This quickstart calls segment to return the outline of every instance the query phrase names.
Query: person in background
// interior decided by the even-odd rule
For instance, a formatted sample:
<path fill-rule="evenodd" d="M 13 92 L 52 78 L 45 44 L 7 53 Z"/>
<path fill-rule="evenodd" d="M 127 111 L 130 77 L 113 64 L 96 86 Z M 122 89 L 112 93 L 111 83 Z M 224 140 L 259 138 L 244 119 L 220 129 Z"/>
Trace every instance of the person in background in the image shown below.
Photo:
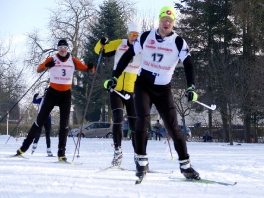
<path fill-rule="evenodd" d="M 156 132 L 156 140 L 159 139 L 159 142 L 161 138 L 160 137 L 161 133 L 160 135 L 160 130 L 162 129 L 162 125 L 158 122 L 160 121 L 158 119 L 154 127 Z"/>
<path fill-rule="evenodd" d="M 187 83 L 187 89 L 184 97 L 189 101 L 195 101 L 199 97 L 195 91 L 195 77 L 194 68 L 189 48 L 185 40 L 172 31 L 173 26 L 175 22 L 176 16 L 175 9 L 171 6 L 166 6 L 160 9 L 159 20 L 159 25 L 158 29 L 143 32 L 134 43 L 122 56 L 119 61 L 115 70 L 113 71 L 111 79 L 118 79 L 123 71 L 135 55 L 142 54 L 142 59 L 135 84 L 134 97 L 134 101 L 137 118 L 135 136 L 136 148 L 135 152 L 136 166 L 136 175 L 139 179 L 144 178 L 148 170 L 148 156 L 146 151 L 147 141 L 147 129 L 150 118 L 150 110 L 153 103 L 163 121 L 165 127 L 168 131 L 174 142 L 174 146 L 179 158 L 180 172 L 188 179 L 193 179 L 200 180 L 199 173 L 195 171 L 191 165 L 190 157 L 187 151 L 187 147 L 185 139 L 178 125 L 176 108 L 173 99 L 171 88 L 171 80 L 176 66 L 180 59 L 183 64 Z M 116 84 L 108 84 L 108 89 L 114 89 Z"/>
<path fill-rule="evenodd" d="M 123 156 L 121 147 L 122 135 L 123 107 L 126 106 L 126 111 L 130 129 L 131 129 L 131 134 L 132 144 L 135 151 L 135 146 L 134 137 L 136 116 L 134 106 L 134 99 L 133 95 L 134 89 L 134 83 L 137 77 L 138 72 L 141 59 L 141 54 L 135 56 L 132 61 L 126 64 L 126 69 L 120 74 L 119 78 L 113 78 L 105 81 L 104 86 L 110 93 L 110 101 L 112 113 L 113 121 L 113 133 L 114 151 L 114 155 L 113 159 L 111 163 L 114 166 L 120 166 L 122 161 Z M 114 56 L 114 64 L 113 71 L 115 71 L 118 62 L 123 53 L 132 45 L 139 35 L 141 31 L 141 26 L 136 22 L 131 22 L 129 25 L 127 39 L 121 39 L 113 40 L 108 42 L 108 38 L 104 37 L 99 40 L 94 49 L 98 55 L 103 44 L 104 47 L 103 56 L 109 57 Z M 124 95 L 127 94 L 131 96 L 127 101 L 112 90 L 110 85 L 115 85 L 114 89 Z"/>
<path fill-rule="evenodd" d="M 32 143 L 36 135 L 42 127 L 46 121 L 51 111 L 55 105 L 58 105 L 60 112 L 60 123 L 58 143 L 58 152 L 57 154 L 59 162 L 64 163 L 68 163 L 65 155 L 67 138 L 68 132 L 68 124 L 70 112 L 71 104 L 71 91 L 73 75 L 74 71 L 78 70 L 93 74 L 95 70 L 94 64 L 90 62 L 86 65 L 76 58 L 72 57 L 68 51 L 69 47 L 67 41 L 63 39 L 59 41 L 57 47 L 58 53 L 55 55 L 46 59 L 43 63 L 38 66 L 37 71 L 39 73 L 44 71 L 49 70 L 50 80 L 50 85 L 48 89 L 46 94 L 45 99 L 39 112 L 36 120 L 33 124 L 29 131 L 27 136 L 22 145 L 14 156 L 17 157 L 21 156 L 22 154 L 26 152 Z"/>
<path fill-rule="evenodd" d="M 51 115 L 50 113 L 45 123 L 44 124 L 46 138 L 47 152 L 48 156 L 51 157 L 53 156 L 50 146 L 51 146 L 50 131 L 51 133 Z M 44 99 L 46 95 L 47 89 L 44 90 L 44 95 L 41 97 L 37 99 L 38 93 L 34 95 L 32 103 L 33 102 L 35 104 L 39 104 L 38 112 L 39 112 L 41 108 L 44 101 Z M 32 151 L 31 155 L 32 154 L 34 153 L 38 143 L 40 137 L 41 135 L 42 129 L 41 127 L 39 131 L 36 135 L 33 142 Z"/>

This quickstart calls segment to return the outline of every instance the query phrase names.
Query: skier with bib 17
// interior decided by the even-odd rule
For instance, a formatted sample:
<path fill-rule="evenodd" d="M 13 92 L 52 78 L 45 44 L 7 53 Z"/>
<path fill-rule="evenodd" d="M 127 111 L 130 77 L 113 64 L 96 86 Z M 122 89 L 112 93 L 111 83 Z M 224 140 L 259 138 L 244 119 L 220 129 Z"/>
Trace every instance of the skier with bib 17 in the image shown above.
<path fill-rule="evenodd" d="M 33 124 L 29 131 L 27 136 L 22 145 L 17 151 L 16 156 L 18 157 L 27 151 L 36 135 L 44 124 L 54 106 L 57 105 L 60 110 L 60 123 L 58 143 L 58 152 L 57 154 L 59 162 L 67 163 L 67 159 L 65 155 L 67 138 L 68 132 L 68 124 L 70 112 L 71 104 L 71 90 L 74 70 L 78 70 L 91 73 L 94 73 L 95 69 L 93 63 L 89 62 L 87 65 L 82 63 L 78 58 L 72 57 L 68 51 L 69 47 L 66 40 L 63 39 L 58 42 L 57 48 L 59 52 L 55 55 L 46 59 L 43 63 L 38 66 L 37 71 L 39 73 L 49 69 L 50 79 L 50 85 L 47 91 L 44 102 L 35 122 Z"/>
<path fill-rule="evenodd" d="M 189 155 L 187 152 L 186 142 L 182 133 L 178 125 L 177 114 L 175 107 L 171 90 L 171 79 L 179 59 L 183 62 L 187 83 L 187 88 L 185 96 L 188 101 L 193 101 L 197 100 L 198 96 L 194 91 L 195 87 L 195 79 L 194 68 L 187 44 L 185 40 L 172 31 L 173 26 L 176 18 L 176 13 L 173 7 L 169 6 L 165 6 L 160 10 L 159 19 L 159 28 L 154 30 L 143 32 L 134 43 L 123 55 L 120 59 L 115 70 L 113 71 L 112 78 L 118 78 L 129 62 L 134 56 L 140 53 L 142 54 L 142 59 L 136 82 L 135 81 L 134 97 L 134 101 L 137 119 L 136 124 L 135 138 L 136 148 L 135 159 L 136 157 L 136 176 L 143 179 L 148 170 L 148 158 L 146 150 L 147 133 L 147 129 L 150 118 L 150 109 L 153 103 L 155 105 L 164 123 L 165 127 L 168 131 L 174 142 L 174 146 L 179 158 L 180 172 L 188 179 L 193 179 L 200 180 L 199 173 L 192 168 Z"/>

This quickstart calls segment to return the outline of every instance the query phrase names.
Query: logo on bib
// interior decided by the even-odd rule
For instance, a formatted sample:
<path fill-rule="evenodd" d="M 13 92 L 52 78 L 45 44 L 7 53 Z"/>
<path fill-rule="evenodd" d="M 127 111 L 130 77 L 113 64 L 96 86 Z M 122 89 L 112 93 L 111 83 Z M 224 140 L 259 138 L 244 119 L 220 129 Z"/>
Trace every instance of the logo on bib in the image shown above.
<path fill-rule="evenodd" d="M 149 44 L 155 44 L 155 41 L 151 39 L 150 39 L 146 42 Z"/>

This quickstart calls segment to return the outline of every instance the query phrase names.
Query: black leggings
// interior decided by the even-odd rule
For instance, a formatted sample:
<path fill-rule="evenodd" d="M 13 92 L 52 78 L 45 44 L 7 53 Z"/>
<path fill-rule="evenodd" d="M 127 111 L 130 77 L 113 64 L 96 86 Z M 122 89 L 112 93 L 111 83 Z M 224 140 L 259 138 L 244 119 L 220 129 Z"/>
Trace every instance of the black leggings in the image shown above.
<path fill-rule="evenodd" d="M 123 91 L 119 92 L 124 95 L 129 94 L 130 95 L 130 99 L 126 100 L 124 99 L 116 93 L 114 92 L 110 92 L 110 100 L 112 112 L 113 120 L 113 136 L 114 146 L 115 148 L 120 147 L 121 147 L 122 135 L 123 112 L 123 109 L 125 105 L 126 109 L 130 130 L 131 128 L 131 134 L 132 144 L 135 151 L 134 133 L 135 135 L 135 126 L 136 116 L 134 108 L 134 100 L 133 95 L 134 94 Z"/>
<path fill-rule="evenodd" d="M 51 119 L 47 119 L 47 120 L 44 124 L 45 132 L 46 140 L 47 148 L 50 148 L 51 140 L 50 140 L 51 124 Z M 40 137 L 42 132 L 42 128 L 41 127 L 39 131 L 36 135 L 33 143 L 38 143 Z"/>
<path fill-rule="evenodd" d="M 140 82 L 136 82 L 135 85 L 134 95 L 135 95 L 134 101 L 137 118 L 136 123 L 135 139 L 136 147 L 136 153 L 142 155 L 146 155 L 147 128 L 148 128 L 150 120 L 150 111 L 152 104 L 154 104 L 162 119 L 166 128 L 173 140 L 175 149 L 179 156 L 179 160 L 188 159 L 189 157 L 187 151 L 186 142 L 184 138 L 178 125 L 177 116 L 170 85 L 160 86 L 162 85 L 154 85 Z"/>
<path fill-rule="evenodd" d="M 59 136 L 58 151 L 60 151 L 60 155 L 62 156 L 65 154 L 66 146 L 68 131 L 68 122 L 70 113 L 71 101 L 71 90 L 63 91 L 58 91 L 50 87 L 48 90 L 41 108 L 36 120 L 29 131 L 27 136 L 22 145 L 20 149 L 24 152 L 27 151 L 36 135 L 42 127 L 46 121 L 51 111 L 55 105 L 59 106 L 60 112 L 60 123 Z"/>

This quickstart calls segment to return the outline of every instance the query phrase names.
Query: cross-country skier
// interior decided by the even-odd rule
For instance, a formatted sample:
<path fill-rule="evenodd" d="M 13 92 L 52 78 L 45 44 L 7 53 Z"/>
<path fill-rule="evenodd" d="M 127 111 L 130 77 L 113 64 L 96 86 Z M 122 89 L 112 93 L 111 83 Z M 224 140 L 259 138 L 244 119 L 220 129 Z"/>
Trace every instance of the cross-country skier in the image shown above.
<path fill-rule="evenodd" d="M 48 118 L 44 124 L 46 140 L 47 149 L 47 153 L 49 157 L 52 157 L 53 155 L 51 151 L 50 145 L 51 145 L 50 135 L 51 129 L 51 114 L 49 114 Z M 45 89 L 44 91 L 44 95 L 42 97 L 38 98 L 37 98 L 39 94 L 37 92 L 33 97 L 33 101 L 31 101 L 35 104 L 39 104 L 38 112 L 39 112 L 41 108 L 44 101 L 45 96 L 48 89 Z M 34 153 L 38 143 L 40 136 L 41 136 L 42 128 L 39 129 L 41 130 L 37 133 L 33 142 L 32 151 L 31 155 L 32 154 Z"/>
<path fill-rule="evenodd" d="M 84 64 L 76 58 L 72 57 L 68 51 L 68 45 L 67 41 L 63 39 L 59 41 L 57 46 L 58 52 L 57 54 L 53 56 L 46 59 L 44 63 L 40 64 L 37 69 L 38 74 L 39 73 L 49 69 L 50 79 L 50 85 L 47 92 L 44 102 L 36 120 L 29 131 L 27 136 L 22 145 L 17 151 L 16 157 L 22 154 L 27 151 L 36 135 L 45 122 L 54 106 L 58 104 L 60 111 L 60 123 L 59 136 L 58 151 L 57 155 L 60 162 L 67 162 L 67 159 L 65 155 L 66 146 L 68 131 L 68 122 L 70 113 L 71 103 L 71 90 L 72 84 L 73 74 L 75 70 L 79 70 L 94 73 L 95 68 L 93 63 L 89 62 L 88 66 Z"/>
<path fill-rule="evenodd" d="M 142 55 L 142 59 L 136 82 L 135 81 L 134 99 L 137 118 L 135 135 L 136 151 L 136 175 L 140 178 L 144 177 L 147 171 L 148 165 L 148 158 L 146 150 L 147 130 L 148 124 L 150 120 L 150 108 L 154 103 L 163 121 L 165 126 L 173 140 L 175 149 L 178 154 L 181 173 L 188 179 L 200 179 L 199 174 L 192 168 L 187 150 L 186 142 L 182 133 L 178 125 L 177 116 L 171 90 L 171 79 L 179 59 L 183 62 L 187 83 L 187 88 L 185 96 L 189 102 L 197 100 L 198 96 L 194 91 L 195 77 L 194 68 L 188 46 L 185 40 L 172 31 L 173 25 L 175 23 L 176 13 L 173 7 L 169 6 L 165 6 L 160 10 L 159 19 L 159 28 L 154 30 L 143 32 L 134 43 L 123 55 L 120 59 L 115 70 L 113 72 L 111 80 L 118 78 L 134 56 L 141 53 Z M 114 88 L 116 84 L 108 84 L 108 89 Z"/>
<path fill-rule="evenodd" d="M 122 135 L 123 109 L 125 105 L 126 111 L 132 138 L 132 144 L 135 150 L 134 136 L 136 115 L 135 115 L 133 94 L 134 90 L 134 83 L 136 79 L 141 59 L 141 55 L 138 55 L 133 58 L 134 59 L 126 64 L 126 69 L 122 72 L 118 78 L 112 78 L 104 82 L 104 87 L 110 91 L 110 99 L 113 121 L 113 132 L 114 152 L 114 156 L 112 161 L 112 165 L 116 166 L 120 166 L 122 159 L 122 151 L 121 147 Z M 123 53 L 130 47 L 139 35 L 141 31 L 140 25 L 136 22 L 130 22 L 128 29 L 128 35 L 127 39 L 121 39 L 113 40 L 108 43 L 108 38 L 104 37 L 100 40 L 99 40 L 94 49 L 97 54 L 98 54 L 101 48 L 101 45 L 105 45 L 104 46 L 103 56 L 107 56 L 109 57 L 114 55 L 114 65 L 113 70 L 115 70 L 118 62 Z M 129 93 L 130 97 L 127 101 L 116 93 L 110 90 L 112 85 L 116 85 L 114 89 L 124 95 Z"/>

